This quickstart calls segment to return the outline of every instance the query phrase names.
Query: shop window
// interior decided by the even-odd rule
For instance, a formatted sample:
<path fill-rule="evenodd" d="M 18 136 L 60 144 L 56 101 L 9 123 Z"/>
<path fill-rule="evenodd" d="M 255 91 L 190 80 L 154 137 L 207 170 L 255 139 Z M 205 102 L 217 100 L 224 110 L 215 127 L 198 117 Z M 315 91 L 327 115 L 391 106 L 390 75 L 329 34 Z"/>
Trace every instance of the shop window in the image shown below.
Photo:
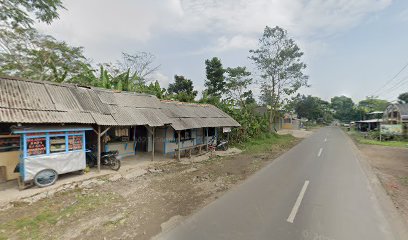
<path fill-rule="evenodd" d="M 19 136 L 9 135 L 0 135 L 0 152 L 17 151 L 20 149 L 20 138 Z"/>
<path fill-rule="evenodd" d="M 28 156 L 34 156 L 39 155 L 46 154 L 46 138 L 44 137 L 39 137 L 35 138 L 31 138 L 27 139 L 27 152 Z"/>
<path fill-rule="evenodd" d="M 68 138 L 68 142 L 69 142 L 68 146 L 69 151 L 82 150 L 83 146 L 83 137 L 81 136 L 69 136 Z"/>
<path fill-rule="evenodd" d="M 191 129 L 187 129 L 189 130 L 186 130 L 184 136 L 185 136 L 185 140 L 188 140 L 192 138 L 191 131 Z"/>
<path fill-rule="evenodd" d="M 65 136 L 51 136 L 50 139 L 50 153 L 66 152 L 66 143 Z"/>
<path fill-rule="evenodd" d="M 192 137 L 191 133 L 191 129 L 187 129 L 189 130 L 184 130 L 180 131 L 180 140 L 182 141 L 186 140 L 190 140 Z M 178 141 L 178 135 L 177 131 L 174 131 L 174 137 L 175 141 Z"/>

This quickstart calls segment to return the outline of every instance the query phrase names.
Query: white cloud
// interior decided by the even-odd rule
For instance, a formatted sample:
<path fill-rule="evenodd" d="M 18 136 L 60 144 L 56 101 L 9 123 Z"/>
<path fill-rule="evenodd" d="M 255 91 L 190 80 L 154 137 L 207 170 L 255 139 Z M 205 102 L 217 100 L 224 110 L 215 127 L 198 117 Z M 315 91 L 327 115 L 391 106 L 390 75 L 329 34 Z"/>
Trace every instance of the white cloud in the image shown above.
<path fill-rule="evenodd" d="M 349 29 L 358 24 L 368 16 L 385 8 L 391 4 L 392 0 L 245 0 L 148 0 L 124 0 L 120 1 L 96 0 L 79 1 L 75 0 L 65 0 L 64 4 L 68 10 L 61 13 L 60 20 L 55 21 L 52 25 L 39 24 L 40 29 L 74 45 L 84 46 L 87 55 L 99 62 L 110 61 L 115 61 L 122 51 L 133 51 L 148 50 L 145 46 L 154 47 L 148 43 L 153 40 L 158 40 L 164 45 L 167 40 L 165 34 L 180 35 L 180 45 L 189 45 L 188 41 L 182 41 L 198 34 L 204 38 L 193 52 L 190 47 L 189 51 L 198 54 L 231 51 L 237 49 L 249 49 L 254 47 L 263 30 L 266 25 L 273 26 L 278 25 L 288 29 L 290 35 L 294 37 L 300 45 L 305 47 L 306 56 L 315 55 L 326 51 L 328 47 L 325 43 L 325 37 Z"/>
<path fill-rule="evenodd" d="M 160 72 L 161 71 L 155 71 L 150 77 L 149 75 L 148 81 L 152 81 L 153 82 L 157 80 L 162 88 L 167 88 L 170 82 L 170 78 L 166 75 Z"/>
<path fill-rule="evenodd" d="M 406 22 L 408 22 L 408 8 L 403 10 L 398 14 L 398 17 L 401 21 Z"/>
<path fill-rule="evenodd" d="M 152 0 L 148 1 L 138 0 L 117 1 L 99 0 L 90 0 L 84 1 L 68 0 L 63 2 L 68 10 L 61 13 L 60 20 L 55 21 L 51 26 L 39 25 L 44 31 L 51 31 L 55 34 L 62 35 L 67 39 L 79 42 L 86 41 L 102 41 L 106 40 L 113 41 L 124 38 L 140 42 L 148 41 L 153 35 L 159 35 L 164 31 L 191 33 L 200 32 L 205 32 L 210 35 L 225 36 L 236 35 L 236 37 L 248 36 L 261 33 L 265 25 L 273 26 L 278 25 L 288 29 L 295 36 L 308 36 L 313 34 L 330 33 L 351 27 L 358 23 L 364 16 L 383 9 L 389 5 L 392 0 L 261 0 L 225 0 L 221 1 L 213 0 Z"/>

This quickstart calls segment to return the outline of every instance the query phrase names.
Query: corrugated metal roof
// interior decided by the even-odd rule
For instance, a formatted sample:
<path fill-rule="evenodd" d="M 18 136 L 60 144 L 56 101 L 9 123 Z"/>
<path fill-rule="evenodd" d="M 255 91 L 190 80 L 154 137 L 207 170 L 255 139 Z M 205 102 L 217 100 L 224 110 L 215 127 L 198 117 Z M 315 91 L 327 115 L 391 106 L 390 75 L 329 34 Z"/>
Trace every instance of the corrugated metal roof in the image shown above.
<path fill-rule="evenodd" d="M 122 108 L 117 107 L 119 106 L 110 106 L 111 108 L 111 113 L 113 117 L 118 124 L 118 125 L 127 126 L 137 125 L 137 121 L 134 120 L 131 114 L 126 111 L 126 109 Z"/>
<path fill-rule="evenodd" d="M 115 121 L 115 120 L 112 115 L 109 114 L 109 115 L 97 113 L 91 113 L 91 114 L 97 125 L 108 126 L 115 126 L 119 124 Z"/>
<path fill-rule="evenodd" d="M 81 123 L 111 126 L 117 125 L 121 126 L 146 125 L 154 127 L 170 124 L 177 130 L 206 127 L 231 126 L 240 126 L 237 122 L 220 110 L 212 105 L 192 104 L 173 102 L 163 103 L 156 97 L 151 95 L 125 92 L 117 92 L 105 89 L 81 87 L 74 85 L 7 78 L 0 78 L 0 122 L 35 123 Z"/>
<path fill-rule="evenodd" d="M 230 127 L 239 126 L 241 125 L 228 115 L 216 107 L 208 104 L 199 104 L 183 103 L 171 101 L 162 101 L 162 112 L 166 114 L 172 121 L 171 126 L 176 130 L 181 130 L 197 128 L 208 127 Z"/>
<path fill-rule="evenodd" d="M 56 110 L 65 111 L 73 110 L 78 111 L 83 111 L 82 107 L 79 104 L 69 88 L 64 86 L 45 84 L 46 89 L 47 89 L 50 96 L 55 105 Z"/>
<path fill-rule="evenodd" d="M 114 93 L 111 91 L 105 89 L 93 88 L 94 91 L 98 94 L 99 98 L 101 101 L 102 102 L 109 105 L 117 105 L 116 99 Z"/>
<path fill-rule="evenodd" d="M 92 98 L 88 92 L 88 90 L 89 89 L 77 87 L 79 88 L 70 88 L 71 91 L 76 98 L 79 103 L 84 111 L 88 112 L 92 112 L 101 113 L 101 112 L 94 102 Z"/>
<path fill-rule="evenodd" d="M 69 112 L 47 111 L 28 110 L 20 109 L 10 109 L 0 108 L 0 122 L 19 123 L 77 123 L 90 124 L 94 123 L 94 119 L 92 117 L 89 113 L 75 112 Z"/>
<path fill-rule="evenodd" d="M 119 92 L 114 94 L 116 100 L 116 104 L 120 106 L 126 107 L 143 108 L 160 108 L 160 101 L 154 96 L 142 94 L 125 92 Z"/>
<path fill-rule="evenodd" d="M 148 122 L 147 124 L 150 126 L 162 126 L 166 124 L 170 124 L 171 122 L 171 120 L 163 113 L 162 113 L 160 109 L 146 109 L 148 108 L 142 109 L 138 109 L 142 115 L 146 118 Z"/>
<path fill-rule="evenodd" d="M 40 83 L 29 82 L 23 81 L 4 79 L 0 79 L 0 107 L 20 109 L 45 110 L 55 110 L 53 102 L 48 94 L 44 84 Z"/>

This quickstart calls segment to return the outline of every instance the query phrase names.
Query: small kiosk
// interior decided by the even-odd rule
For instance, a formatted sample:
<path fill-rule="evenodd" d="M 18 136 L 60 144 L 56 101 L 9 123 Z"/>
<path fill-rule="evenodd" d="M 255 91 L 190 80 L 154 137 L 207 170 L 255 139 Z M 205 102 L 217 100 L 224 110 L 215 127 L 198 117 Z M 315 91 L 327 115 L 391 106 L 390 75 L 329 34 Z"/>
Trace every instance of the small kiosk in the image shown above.
<path fill-rule="evenodd" d="M 42 187 L 48 186 L 54 184 L 59 174 L 84 170 L 86 166 L 85 131 L 92 130 L 92 128 L 88 127 L 34 127 L 26 128 L 14 128 L 12 133 L 21 135 L 20 147 L 22 152 L 20 159 L 19 170 L 20 174 L 19 181 L 20 187 L 32 182 L 33 181 L 37 186 Z"/>
<path fill-rule="evenodd" d="M 128 156 L 135 155 L 136 143 L 135 139 L 136 139 L 135 135 L 136 133 L 135 128 L 131 127 L 120 127 L 116 128 L 113 128 L 108 131 L 105 135 L 103 139 L 104 143 L 104 148 L 103 148 L 105 152 L 112 151 L 117 151 L 119 156 L 122 157 Z"/>

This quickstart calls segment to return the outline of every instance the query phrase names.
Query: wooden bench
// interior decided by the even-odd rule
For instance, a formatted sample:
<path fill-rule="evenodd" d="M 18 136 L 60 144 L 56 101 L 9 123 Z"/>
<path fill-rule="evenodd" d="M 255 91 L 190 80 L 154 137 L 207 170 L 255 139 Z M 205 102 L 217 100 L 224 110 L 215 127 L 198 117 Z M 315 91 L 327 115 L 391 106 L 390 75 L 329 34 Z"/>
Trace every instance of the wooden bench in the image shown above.
<path fill-rule="evenodd" d="M 205 144 L 197 144 L 199 145 L 195 145 L 187 147 L 180 148 L 180 152 L 182 151 L 186 151 L 184 152 L 188 154 L 186 156 L 189 158 L 191 158 L 192 151 L 196 149 L 198 150 L 198 154 L 201 154 L 202 150 L 202 148 L 208 146 Z M 175 149 L 175 153 L 174 157 L 177 158 L 178 154 L 177 155 L 178 151 L 178 148 Z"/>

